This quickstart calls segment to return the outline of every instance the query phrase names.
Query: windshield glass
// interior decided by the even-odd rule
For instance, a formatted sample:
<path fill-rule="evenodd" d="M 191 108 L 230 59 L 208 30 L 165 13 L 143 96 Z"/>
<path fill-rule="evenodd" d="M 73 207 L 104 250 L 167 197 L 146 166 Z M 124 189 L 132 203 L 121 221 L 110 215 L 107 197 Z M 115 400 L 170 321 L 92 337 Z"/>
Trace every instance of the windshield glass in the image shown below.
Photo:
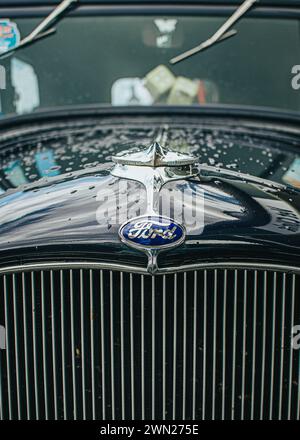
<path fill-rule="evenodd" d="M 300 46 L 299 19 L 245 17 L 234 27 L 238 32 L 236 36 L 176 65 L 169 64 L 171 58 L 207 39 L 222 25 L 228 16 L 154 16 L 68 16 L 58 24 L 57 33 L 17 52 L 13 56 L 0 61 L 1 66 L 6 72 L 5 84 L 1 84 L 1 115 L 21 114 L 58 107 L 91 105 L 120 106 L 147 106 L 158 105 L 181 106 L 202 106 L 207 104 L 263 107 L 300 112 L 300 93 L 297 89 L 297 64 Z M 0 50 L 8 43 L 14 44 L 13 40 L 19 32 L 19 38 L 25 38 L 42 18 L 19 18 L 9 17 L 8 23 L 0 18 Z"/>

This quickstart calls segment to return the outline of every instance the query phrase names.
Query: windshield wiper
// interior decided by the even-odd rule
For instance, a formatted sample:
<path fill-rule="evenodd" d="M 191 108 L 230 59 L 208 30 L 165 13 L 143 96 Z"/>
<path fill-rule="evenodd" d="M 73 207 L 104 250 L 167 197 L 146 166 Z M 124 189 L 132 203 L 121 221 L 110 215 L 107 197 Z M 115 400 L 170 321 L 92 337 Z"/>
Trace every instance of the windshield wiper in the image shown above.
<path fill-rule="evenodd" d="M 47 29 L 55 22 L 56 22 L 62 18 L 65 11 L 73 4 L 79 2 L 79 0 L 64 0 L 34 29 L 34 30 L 26 37 L 20 41 L 20 42 L 17 46 L 13 48 L 8 50 L 0 55 L 0 59 L 6 58 L 11 55 L 16 51 L 37 41 L 47 37 L 55 33 L 56 29 L 55 28 Z"/>
<path fill-rule="evenodd" d="M 170 62 L 171 64 L 175 64 L 188 58 L 210 47 L 231 37 L 237 34 L 237 30 L 229 30 L 240 18 L 244 16 L 249 9 L 259 0 L 246 0 L 234 13 L 217 31 L 213 36 L 199 45 L 171 59 Z"/>

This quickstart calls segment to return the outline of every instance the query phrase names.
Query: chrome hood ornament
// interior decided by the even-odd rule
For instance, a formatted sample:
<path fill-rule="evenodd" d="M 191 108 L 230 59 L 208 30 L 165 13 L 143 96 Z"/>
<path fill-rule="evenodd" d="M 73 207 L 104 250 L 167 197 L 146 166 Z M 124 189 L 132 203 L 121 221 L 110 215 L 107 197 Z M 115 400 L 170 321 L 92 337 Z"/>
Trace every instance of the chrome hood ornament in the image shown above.
<path fill-rule="evenodd" d="M 130 220 L 125 223 L 120 227 L 119 234 L 121 241 L 130 246 L 145 252 L 148 256 L 148 264 L 147 271 L 153 274 L 158 270 L 157 262 L 157 256 L 161 251 L 176 247 L 183 243 L 185 239 L 185 228 L 177 223 L 171 218 L 164 217 L 159 214 L 159 194 L 163 186 L 168 182 L 190 178 L 199 174 L 198 163 L 198 159 L 193 156 L 172 151 L 162 147 L 157 141 L 147 149 L 136 152 L 126 152 L 120 155 L 111 157 L 115 165 L 111 172 L 112 175 L 119 178 L 137 181 L 145 186 L 147 198 L 147 206 L 145 214 Z"/>
<path fill-rule="evenodd" d="M 154 142 L 148 149 L 144 150 L 134 153 L 128 153 L 121 156 L 114 156 L 112 159 L 115 163 L 119 164 L 136 166 L 151 167 L 155 168 L 158 167 L 175 167 L 193 165 L 196 163 L 196 158 L 192 156 L 176 152 L 170 151 L 162 147 L 158 142 Z"/>

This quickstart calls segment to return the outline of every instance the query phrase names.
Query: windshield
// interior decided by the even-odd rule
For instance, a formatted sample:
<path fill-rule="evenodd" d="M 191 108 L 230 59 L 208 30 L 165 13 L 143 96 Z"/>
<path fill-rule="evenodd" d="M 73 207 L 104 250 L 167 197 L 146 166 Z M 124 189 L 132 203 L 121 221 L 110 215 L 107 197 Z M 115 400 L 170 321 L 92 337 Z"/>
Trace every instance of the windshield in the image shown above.
<path fill-rule="evenodd" d="M 68 16 L 59 23 L 55 34 L 17 52 L 9 58 L 0 61 L 1 66 L 6 72 L 5 84 L 1 84 L 1 115 L 23 114 L 60 107 L 93 105 L 106 106 L 153 106 L 158 105 L 181 106 L 203 106 L 207 104 L 262 107 L 296 112 L 300 112 L 300 93 L 297 89 L 297 62 L 299 58 L 300 38 L 299 19 L 262 18 L 245 16 L 236 26 L 237 35 L 205 51 L 174 65 L 170 64 L 171 58 L 207 39 L 223 24 L 228 15 L 220 16 L 77 16 Z M 11 18 L 0 21 L 0 49 L 29 34 L 40 22 L 42 18 Z"/>

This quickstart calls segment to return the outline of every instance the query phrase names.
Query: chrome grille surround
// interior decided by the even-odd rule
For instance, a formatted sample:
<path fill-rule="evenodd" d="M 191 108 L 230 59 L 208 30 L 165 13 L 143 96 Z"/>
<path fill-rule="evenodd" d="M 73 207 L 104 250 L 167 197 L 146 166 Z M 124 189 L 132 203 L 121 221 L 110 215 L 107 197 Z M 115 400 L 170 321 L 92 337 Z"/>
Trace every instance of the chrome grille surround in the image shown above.
<path fill-rule="evenodd" d="M 142 269 L 98 263 L 74 262 L 34 264 L 0 269 L 0 324 L 6 327 L 6 350 L 0 350 L 0 419 L 264 419 L 300 419 L 300 350 L 293 350 L 291 345 L 292 327 L 300 324 L 300 272 L 298 268 L 245 263 L 212 263 L 188 267 L 172 268 L 156 276 L 150 276 Z"/>

